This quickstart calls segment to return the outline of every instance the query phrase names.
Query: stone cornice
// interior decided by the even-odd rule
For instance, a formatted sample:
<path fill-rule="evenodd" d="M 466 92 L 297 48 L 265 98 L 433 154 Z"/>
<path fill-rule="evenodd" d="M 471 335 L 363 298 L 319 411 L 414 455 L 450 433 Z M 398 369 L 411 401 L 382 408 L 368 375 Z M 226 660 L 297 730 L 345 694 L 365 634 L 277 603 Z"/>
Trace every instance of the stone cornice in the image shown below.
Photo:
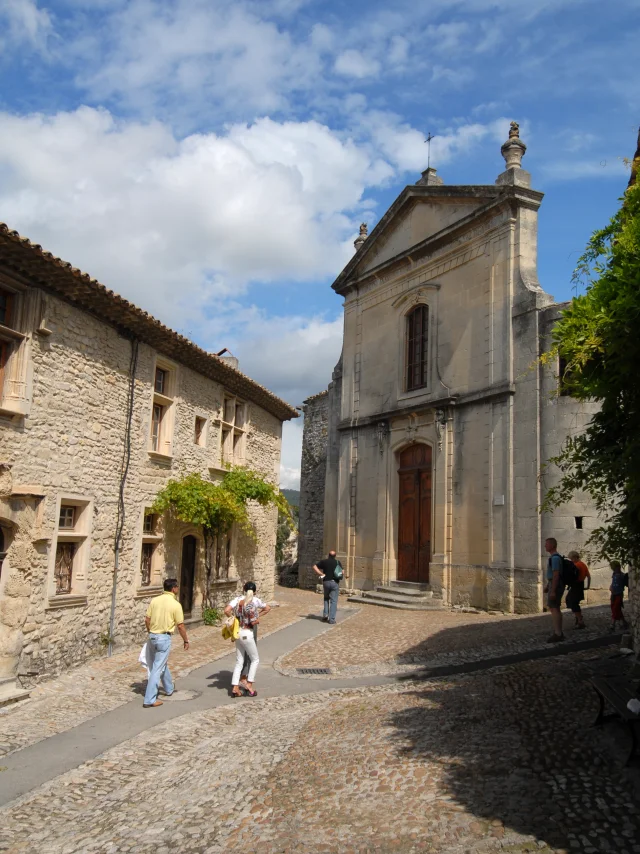
<path fill-rule="evenodd" d="M 337 425 L 337 430 L 342 431 L 366 428 L 383 421 L 429 410 L 442 409 L 447 407 L 458 408 L 477 403 L 485 403 L 507 398 L 515 395 L 516 389 L 513 383 L 505 382 L 471 392 L 431 399 L 417 403 L 410 401 L 399 407 L 356 419 L 345 419 Z"/>

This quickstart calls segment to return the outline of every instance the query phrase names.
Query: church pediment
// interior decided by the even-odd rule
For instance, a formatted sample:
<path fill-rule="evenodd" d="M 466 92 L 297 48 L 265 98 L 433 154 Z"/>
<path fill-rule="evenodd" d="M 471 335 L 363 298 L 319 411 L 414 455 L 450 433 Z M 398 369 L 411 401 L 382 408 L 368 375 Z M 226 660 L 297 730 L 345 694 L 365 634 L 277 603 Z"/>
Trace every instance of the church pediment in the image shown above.
<path fill-rule="evenodd" d="M 393 223 L 377 239 L 357 269 L 358 275 L 362 275 L 395 257 L 405 254 L 412 248 L 473 213 L 484 204 L 485 199 L 459 200 L 443 200 L 426 198 L 417 200 Z"/>
<path fill-rule="evenodd" d="M 457 224 L 469 223 L 477 212 L 483 211 L 501 196 L 500 188 L 492 186 L 423 187 L 416 185 L 405 189 L 370 234 L 336 280 L 333 286 L 339 292 L 353 279 L 359 279 L 394 259 L 399 259 L 410 254 L 412 249 L 437 236 L 455 229 Z"/>

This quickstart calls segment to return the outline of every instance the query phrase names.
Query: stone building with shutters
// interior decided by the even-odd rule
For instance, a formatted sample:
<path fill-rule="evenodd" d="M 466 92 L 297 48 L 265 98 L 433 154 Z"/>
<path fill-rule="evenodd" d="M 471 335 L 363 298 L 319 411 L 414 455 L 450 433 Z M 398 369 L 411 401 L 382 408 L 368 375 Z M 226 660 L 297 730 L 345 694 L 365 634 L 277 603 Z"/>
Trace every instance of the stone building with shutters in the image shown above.
<path fill-rule="evenodd" d="M 221 478 L 226 463 L 245 464 L 278 483 L 282 422 L 297 416 L 296 410 L 239 371 L 232 357 L 208 353 L 88 276 L 0 225 L 0 694 L 3 681 L 54 673 L 104 649 L 110 622 L 116 534 L 121 528 L 121 544 L 115 596 L 115 642 L 120 645 L 143 637 L 144 615 L 150 598 L 161 591 L 163 578 L 175 575 L 180 583 L 180 599 L 187 614 L 199 616 L 204 572 L 202 531 L 170 518 L 158 518 L 145 512 L 167 481 L 193 471 L 213 480 Z M 266 600 L 273 595 L 277 512 L 257 505 L 249 509 L 257 536 L 255 541 L 240 532 L 216 546 L 217 566 L 213 589 L 218 602 L 229 600 L 243 580 L 254 579 Z"/>
<path fill-rule="evenodd" d="M 551 331 L 561 309 L 542 288 L 537 277 L 537 218 L 543 194 L 531 188 L 530 175 L 520 166 L 525 149 L 515 122 L 501 150 L 507 167 L 491 185 L 447 186 L 431 167 L 415 184 L 405 188 L 369 235 L 363 224 L 354 256 L 332 285 L 344 301 L 344 349 L 327 391 L 305 401 L 300 508 L 300 584 L 313 584 L 312 567 L 320 554 L 335 546 L 346 572 L 346 588 L 365 591 L 397 581 L 424 584 L 445 603 L 520 613 L 538 612 L 543 604 L 544 538 L 556 536 L 562 551 L 580 550 L 597 520 L 592 506 L 579 498 L 552 514 L 538 513 L 545 490 L 558 474 L 544 464 L 558 452 L 567 434 L 581 430 L 594 410 L 561 394 L 558 366 L 541 367 L 537 357 L 549 347 Z M 608 571 L 594 567 L 591 602 L 607 596 Z"/>

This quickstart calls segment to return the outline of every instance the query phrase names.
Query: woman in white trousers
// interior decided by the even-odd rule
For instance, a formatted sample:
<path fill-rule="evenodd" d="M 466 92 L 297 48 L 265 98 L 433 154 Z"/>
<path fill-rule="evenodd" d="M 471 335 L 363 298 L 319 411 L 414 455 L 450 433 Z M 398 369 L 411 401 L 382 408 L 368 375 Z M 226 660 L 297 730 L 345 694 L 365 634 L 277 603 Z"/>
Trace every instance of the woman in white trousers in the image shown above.
<path fill-rule="evenodd" d="M 259 622 L 259 610 L 256 604 L 252 602 L 254 594 L 252 590 L 247 590 L 242 598 L 235 606 L 230 603 L 225 609 L 225 615 L 230 616 L 234 613 L 239 622 L 240 629 L 236 644 L 236 663 L 232 678 L 232 696 L 243 696 L 242 688 L 252 697 L 256 697 L 258 692 L 254 690 L 253 685 L 259 662 L 258 650 L 254 637 L 253 627 Z M 245 654 L 250 658 L 250 666 L 246 681 L 241 682 L 241 676 Z"/>

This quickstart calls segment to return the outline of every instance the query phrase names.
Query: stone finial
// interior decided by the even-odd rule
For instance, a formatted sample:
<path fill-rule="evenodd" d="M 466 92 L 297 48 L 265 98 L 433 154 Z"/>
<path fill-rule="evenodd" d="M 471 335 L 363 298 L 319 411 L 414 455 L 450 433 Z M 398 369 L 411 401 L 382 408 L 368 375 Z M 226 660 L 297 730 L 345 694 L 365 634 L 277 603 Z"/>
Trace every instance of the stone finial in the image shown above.
<path fill-rule="evenodd" d="M 510 123 L 509 138 L 501 147 L 501 152 L 505 160 L 507 169 L 521 168 L 522 157 L 524 156 L 527 146 L 519 137 L 519 124 L 513 121 Z"/>
<path fill-rule="evenodd" d="M 501 147 L 501 152 L 506 164 L 506 170 L 497 177 L 496 184 L 507 184 L 525 186 L 530 186 L 530 174 L 521 167 L 522 159 L 527 149 L 526 144 L 520 139 L 519 132 L 520 128 L 518 122 L 512 121 L 510 125 L 509 133 L 507 141 Z"/>
<path fill-rule="evenodd" d="M 368 230 L 367 223 L 361 223 L 359 230 L 359 235 L 353 243 L 357 252 L 361 247 L 365 241 L 368 235 Z"/>

